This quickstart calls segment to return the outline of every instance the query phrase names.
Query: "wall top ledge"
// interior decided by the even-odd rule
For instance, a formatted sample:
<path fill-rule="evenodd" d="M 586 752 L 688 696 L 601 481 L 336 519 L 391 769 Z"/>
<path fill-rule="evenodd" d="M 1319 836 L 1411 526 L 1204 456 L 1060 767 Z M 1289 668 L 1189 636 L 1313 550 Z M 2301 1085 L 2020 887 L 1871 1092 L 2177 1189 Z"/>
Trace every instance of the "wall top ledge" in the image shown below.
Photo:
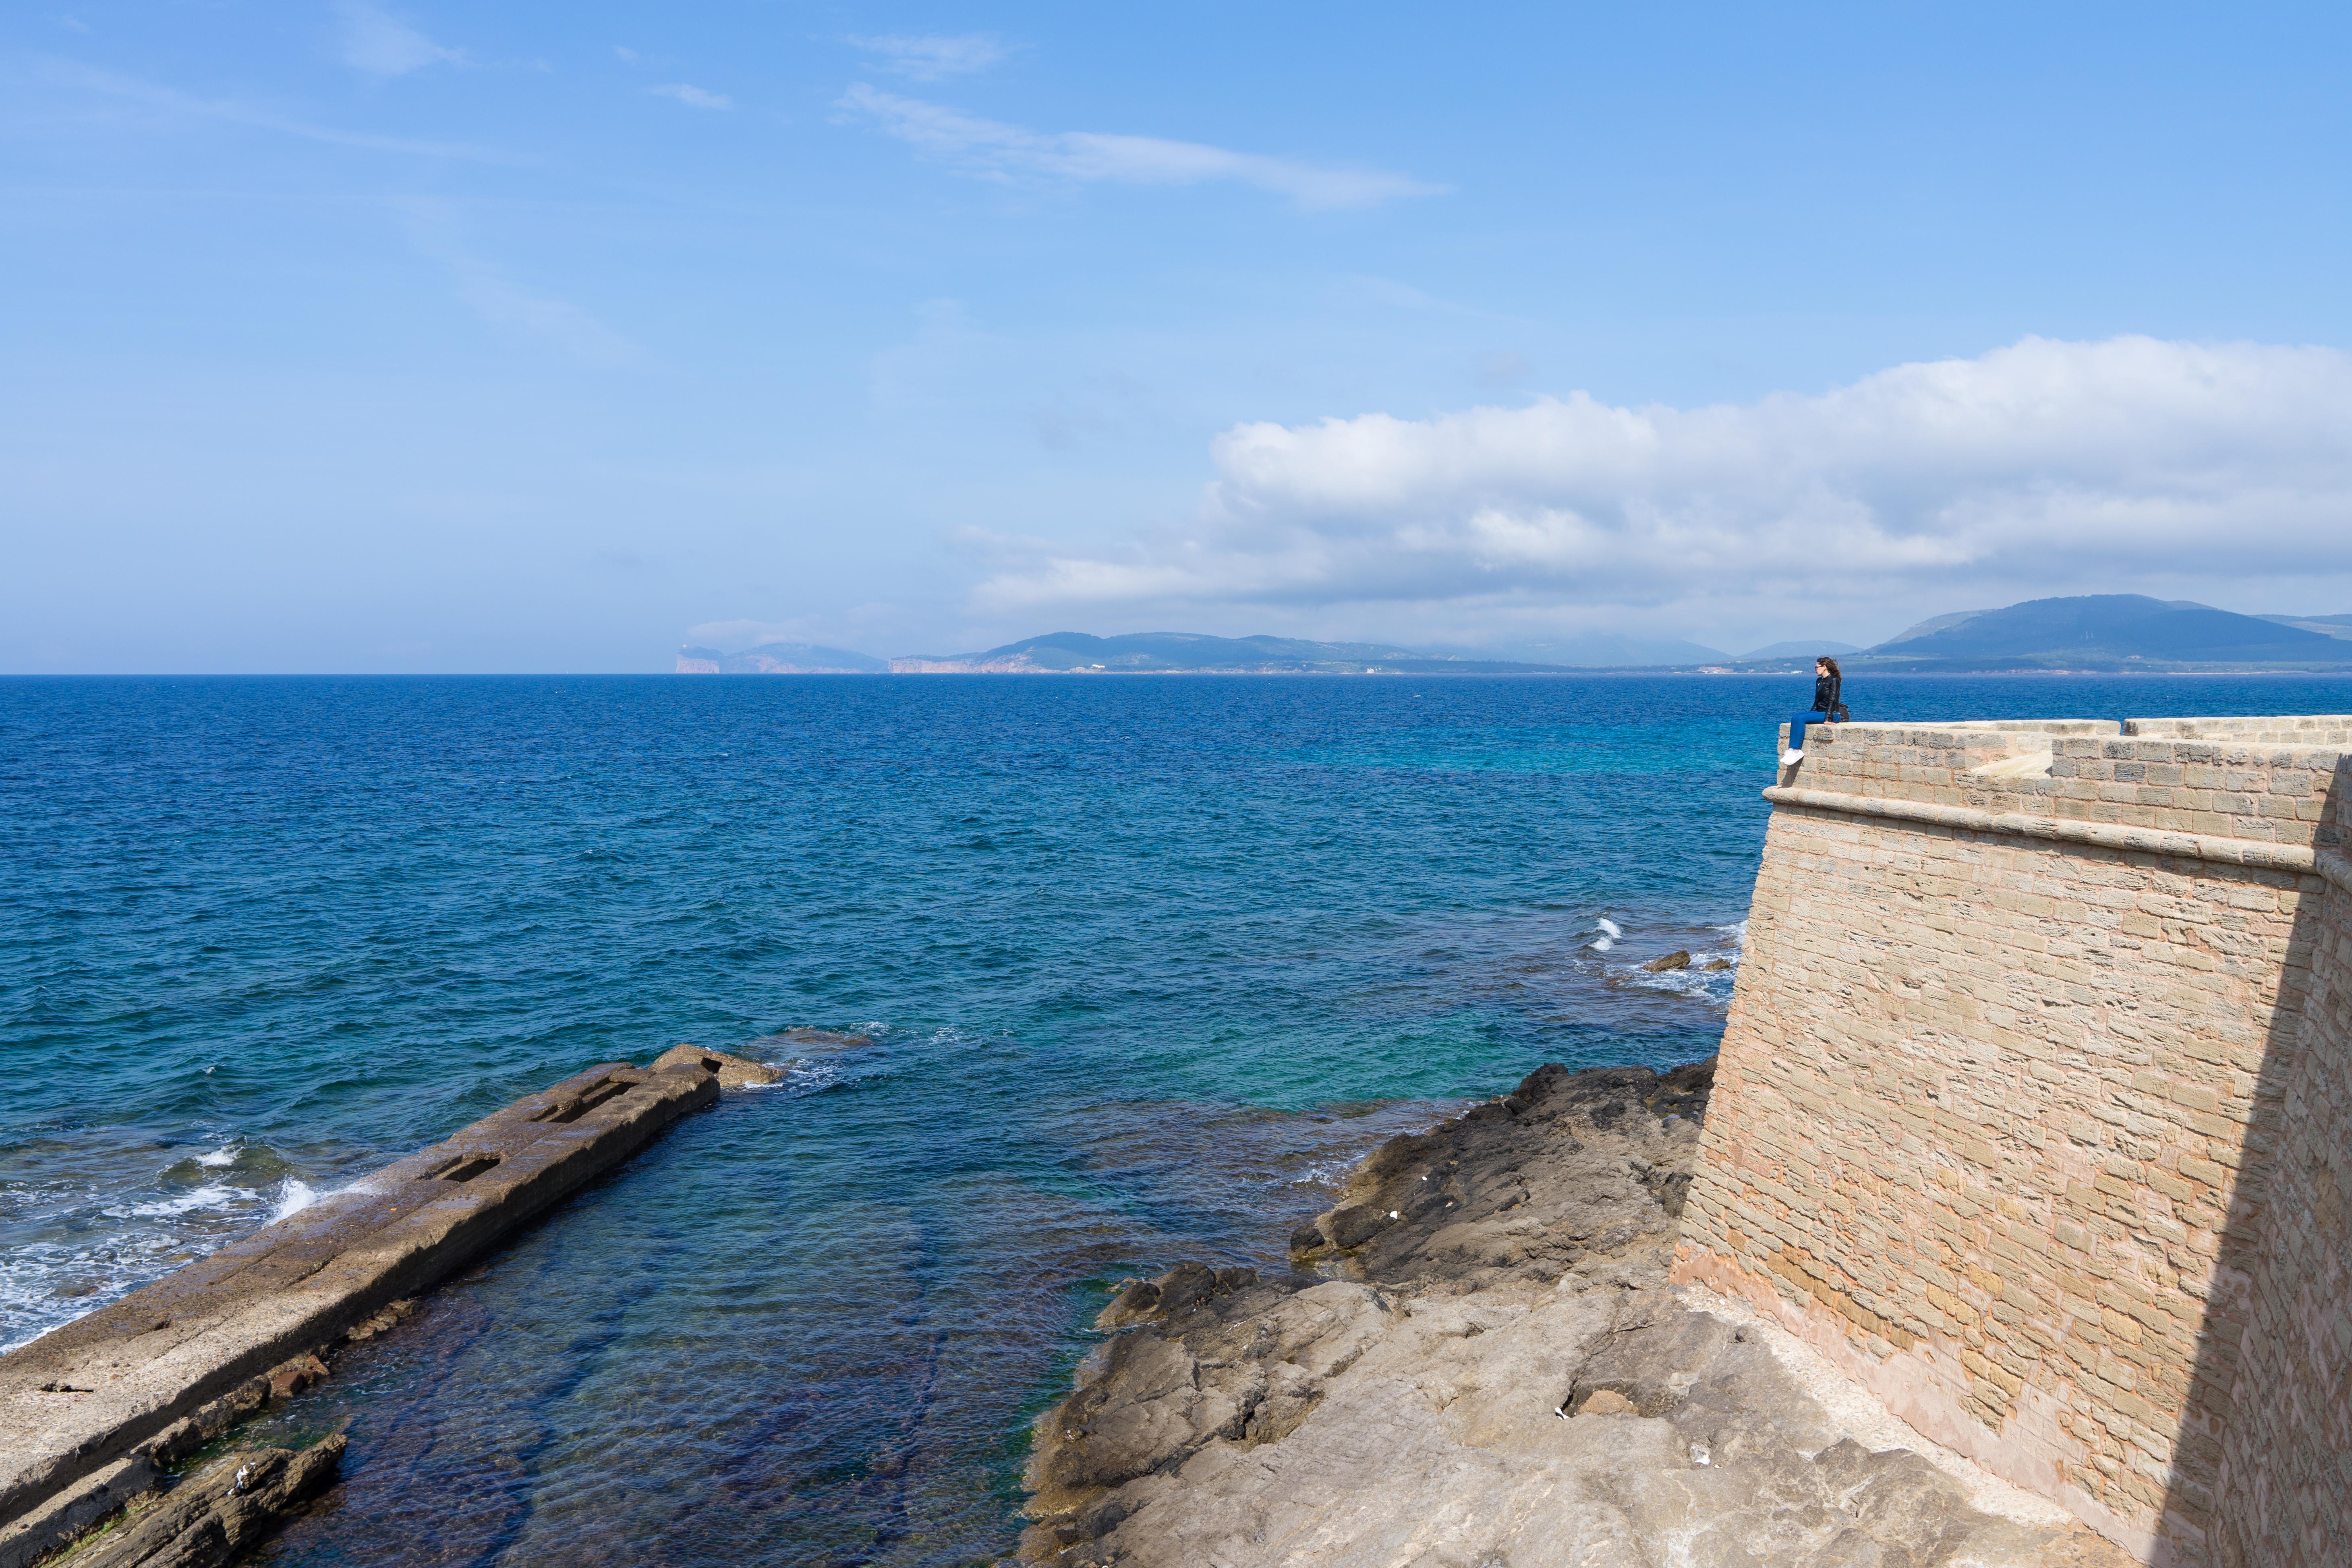
<path fill-rule="evenodd" d="M 2158 739 L 2229 741 L 2345 747 L 2352 744 L 2352 715 L 2287 715 L 2265 716 L 2170 718 L 2133 718 L 2124 721 L 2124 734 Z"/>
<path fill-rule="evenodd" d="M 1801 762 L 1781 768 L 1776 788 L 1799 792 L 1809 805 L 1834 801 L 1903 802 L 1989 815 L 2095 824 L 2124 832 L 2335 849 L 2352 839 L 2352 740 L 2325 742 L 2325 729 L 2289 718 L 2228 720 L 2238 734 L 2125 734 L 2113 725 L 2101 734 L 1956 725 L 1845 724 L 1817 727 Z M 1905 816 L 1874 806 L 1850 805 L 1861 815 Z M 1773 799 L 1797 805 L 1796 797 L 1768 792 Z"/>
<path fill-rule="evenodd" d="M 2315 873 L 2352 892 L 2352 861 L 2331 850 L 2308 846 L 1986 810 L 1929 802 L 1861 796 L 1774 785 L 1761 792 L 1773 805 L 1803 807 L 2044 842 L 2072 843 L 2122 852 L 2149 854 L 2297 874 Z"/>
<path fill-rule="evenodd" d="M 2111 736 L 2125 732 L 2122 723 L 2109 720 L 2071 719 L 2046 719 L 2042 720 L 1985 720 L 1882 726 L 1912 729 L 1950 729 L 1980 731 L 2013 732 L 2074 736 Z"/>

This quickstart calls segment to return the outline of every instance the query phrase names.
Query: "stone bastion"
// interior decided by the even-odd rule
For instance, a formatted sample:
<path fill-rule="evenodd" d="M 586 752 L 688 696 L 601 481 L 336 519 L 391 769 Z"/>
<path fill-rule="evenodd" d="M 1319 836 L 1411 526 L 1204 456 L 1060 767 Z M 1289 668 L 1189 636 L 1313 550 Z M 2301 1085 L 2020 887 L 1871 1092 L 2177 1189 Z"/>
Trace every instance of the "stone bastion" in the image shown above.
<path fill-rule="evenodd" d="M 1816 726 L 1801 765 L 1780 774 L 1740 973 L 1675 1264 L 1676 1276 L 1746 1298 L 1817 1346 L 1924 1434 L 2060 1502 L 2147 1563 L 2229 1568 L 2346 1568 L 2352 1559 L 2352 716 Z"/>

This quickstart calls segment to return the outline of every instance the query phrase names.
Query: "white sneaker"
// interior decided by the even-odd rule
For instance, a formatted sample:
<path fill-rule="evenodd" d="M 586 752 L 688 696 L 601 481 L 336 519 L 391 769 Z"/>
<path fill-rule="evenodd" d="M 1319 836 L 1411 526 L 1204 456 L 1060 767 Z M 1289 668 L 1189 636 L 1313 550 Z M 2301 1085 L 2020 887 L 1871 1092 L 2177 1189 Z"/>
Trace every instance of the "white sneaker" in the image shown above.
<path fill-rule="evenodd" d="M 1795 766 L 1802 761 L 1803 753 L 1801 750 L 1789 750 L 1784 752 L 1780 763 L 1784 768 Z"/>

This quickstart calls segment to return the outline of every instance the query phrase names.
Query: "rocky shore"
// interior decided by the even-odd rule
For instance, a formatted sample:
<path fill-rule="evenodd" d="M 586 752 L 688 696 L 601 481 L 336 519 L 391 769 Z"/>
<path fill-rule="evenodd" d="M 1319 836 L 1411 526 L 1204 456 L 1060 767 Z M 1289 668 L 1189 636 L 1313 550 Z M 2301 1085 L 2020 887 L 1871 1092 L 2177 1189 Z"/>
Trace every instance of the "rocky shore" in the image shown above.
<path fill-rule="evenodd" d="M 1109 1335 L 1079 1368 L 1075 1391 L 1037 1421 L 1023 1561 L 1079 1568 L 2107 1568 L 2128 1560 L 2051 1504 L 1998 1481 L 1912 1434 L 1782 1332 L 1731 1303 L 1665 1279 L 1715 1067 L 1711 1061 L 1672 1070 L 1539 1068 L 1507 1095 L 1423 1134 L 1393 1138 L 1358 1166 L 1337 1205 L 1292 1235 L 1292 1271 L 1276 1278 L 1190 1263 L 1125 1287 L 1097 1321 Z"/>

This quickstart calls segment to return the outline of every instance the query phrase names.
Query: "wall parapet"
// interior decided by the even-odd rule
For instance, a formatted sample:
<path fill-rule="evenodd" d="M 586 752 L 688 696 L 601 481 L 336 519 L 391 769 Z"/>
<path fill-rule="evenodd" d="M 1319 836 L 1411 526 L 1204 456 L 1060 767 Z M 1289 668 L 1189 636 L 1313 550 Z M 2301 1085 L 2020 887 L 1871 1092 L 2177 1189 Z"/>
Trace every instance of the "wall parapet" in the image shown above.
<path fill-rule="evenodd" d="M 2332 847 L 2342 842 L 2341 824 L 2330 818 L 2326 805 L 2345 746 L 2217 738 L 2151 738 L 2116 733 L 2078 734 L 2014 726 L 1849 724 L 1815 726 L 1802 763 L 1781 773 L 1779 785 L 1819 793 L 1925 803 L 1986 812 L 2285 845 Z"/>
<path fill-rule="evenodd" d="M 2203 718 L 2135 718 L 2123 721 L 2123 733 L 2137 737 L 2220 740 L 2247 742 L 2311 744 L 2341 748 L 2352 745 L 2352 715 L 2302 715 L 2294 716 Z"/>

